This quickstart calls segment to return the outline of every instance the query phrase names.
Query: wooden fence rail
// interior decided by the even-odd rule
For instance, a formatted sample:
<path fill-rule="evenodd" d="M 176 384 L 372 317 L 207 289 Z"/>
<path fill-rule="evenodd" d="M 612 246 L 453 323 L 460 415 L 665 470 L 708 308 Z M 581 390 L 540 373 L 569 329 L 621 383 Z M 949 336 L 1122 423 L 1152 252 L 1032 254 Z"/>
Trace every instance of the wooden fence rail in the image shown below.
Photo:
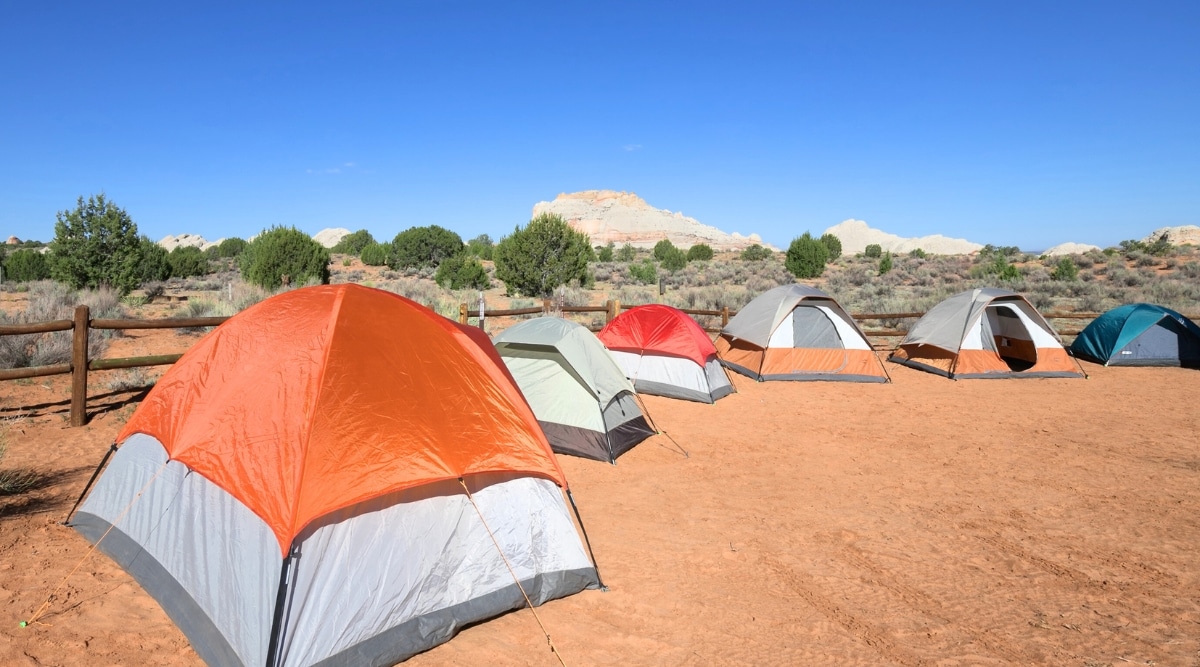
<path fill-rule="evenodd" d="M 83 426 L 86 422 L 87 372 L 94 371 L 157 366 L 174 364 L 183 355 L 175 354 L 88 360 L 89 329 L 117 330 L 185 328 L 218 326 L 229 318 L 223 317 L 149 319 L 91 319 L 87 305 L 76 306 L 73 319 L 13 325 L 0 325 L 0 335 L 24 335 L 72 331 L 72 357 L 70 363 L 26 368 L 0 369 L 0 381 L 68 374 L 72 375 L 72 391 L 70 407 L 70 426 Z M 637 307 L 610 300 L 600 306 L 555 306 L 552 300 L 544 300 L 541 306 L 511 309 L 487 309 L 483 303 L 473 314 L 468 304 L 460 304 L 459 323 L 468 324 L 470 319 L 477 318 L 481 329 L 487 317 L 498 317 L 557 313 L 604 313 L 606 323 L 616 317 L 619 312 Z M 907 312 L 903 313 L 862 313 L 850 315 L 857 321 L 877 321 L 921 318 L 925 313 Z M 705 309 L 679 309 L 691 316 L 720 317 L 723 328 L 737 312 L 726 307 L 719 310 Z M 1097 318 L 1100 313 L 1054 312 L 1042 314 L 1048 319 L 1089 320 Z M 864 330 L 869 337 L 892 338 L 907 335 L 906 329 L 893 329 Z M 1078 335 L 1080 330 L 1058 331 L 1063 335 Z M 1200 315 L 1187 315 L 1191 319 L 1200 321 Z M 721 329 L 709 327 L 705 331 L 714 332 Z"/>

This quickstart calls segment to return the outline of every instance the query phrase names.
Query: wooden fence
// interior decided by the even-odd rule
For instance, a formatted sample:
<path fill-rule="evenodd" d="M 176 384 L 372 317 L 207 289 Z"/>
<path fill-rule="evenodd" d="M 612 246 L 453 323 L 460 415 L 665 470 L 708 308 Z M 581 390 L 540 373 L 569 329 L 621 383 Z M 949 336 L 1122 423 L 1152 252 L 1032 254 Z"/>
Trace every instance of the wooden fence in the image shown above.
<path fill-rule="evenodd" d="M 70 408 L 70 426 L 82 426 L 86 423 L 87 373 L 93 371 L 171 365 L 183 355 L 175 354 L 90 360 L 88 356 L 89 330 L 127 330 L 205 327 L 217 326 L 229 318 L 223 317 L 149 319 L 91 319 L 87 305 L 76 306 L 73 319 L 14 325 L 0 325 L 0 335 L 22 335 L 66 331 L 72 331 L 72 355 L 70 363 L 36 367 L 0 369 L 0 381 L 68 374 L 72 375 L 72 388 Z M 482 309 L 471 312 L 468 304 L 460 304 L 459 322 L 466 325 L 473 318 L 482 329 L 486 318 L 527 315 L 604 313 L 606 324 L 622 311 L 637 307 L 610 300 L 600 306 L 557 306 L 548 298 L 541 306 L 513 309 Z M 850 315 L 857 321 L 883 321 L 921 318 L 925 313 L 863 313 Z M 680 309 L 690 316 L 721 317 L 722 328 L 737 313 L 726 307 L 719 310 Z M 1043 313 L 1047 319 L 1090 320 L 1099 317 L 1099 313 Z M 868 329 L 863 332 L 870 337 L 891 338 L 904 336 L 908 331 L 901 329 Z M 1079 335 L 1081 328 L 1058 332 L 1068 336 Z M 1200 320 L 1200 315 L 1188 315 L 1192 320 Z M 705 331 L 716 332 L 719 328 L 708 327 Z"/>
<path fill-rule="evenodd" d="M 61 320 L 39 323 L 0 326 L 0 335 L 21 335 L 65 331 L 72 331 L 72 355 L 70 363 L 46 366 L 0 370 L 0 381 L 67 374 L 72 375 L 72 389 L 70 409 L 70 426 L 83 426 L 86 422 L 87 373 L 91 371 L 144 367 L 172 364 L 180 358 L 180 354 L 89 360 L 88 355 L 89 329 L 112 330 L 179 328 L 217 326 L 229 318 L 225 317 L 162 319 L 91 319 L 88 305 L 76 306 L 73 320 Z"/>

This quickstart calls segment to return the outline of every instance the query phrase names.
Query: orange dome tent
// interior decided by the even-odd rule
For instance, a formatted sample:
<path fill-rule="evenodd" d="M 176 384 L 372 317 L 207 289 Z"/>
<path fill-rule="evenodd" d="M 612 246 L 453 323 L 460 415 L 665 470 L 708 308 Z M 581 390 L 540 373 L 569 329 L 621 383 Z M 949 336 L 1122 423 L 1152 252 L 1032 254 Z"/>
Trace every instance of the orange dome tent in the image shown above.
<path fill-rule="evenodd" d="M 395 294 L 353 285 L 311 287 L 277 295 L 235 316 L 196 343 L 160 380 L 118 436 L 120 448 L 71 524 L 134 576 L 180 626 L 202 658 L 210 664 L 305 665 L 320 663 L 390 664 L 449 639 L 458 628 L 526 604 L 504 562 L 507 558 L 534 604 L 599 585 L 595 569 L 584 550 L 561 493 L 567 483 L 534 416 L 491 345 L 479 330 L 463 327 Z M 488 535 L 489 526 L 501 542 L 502 559 Z"/>

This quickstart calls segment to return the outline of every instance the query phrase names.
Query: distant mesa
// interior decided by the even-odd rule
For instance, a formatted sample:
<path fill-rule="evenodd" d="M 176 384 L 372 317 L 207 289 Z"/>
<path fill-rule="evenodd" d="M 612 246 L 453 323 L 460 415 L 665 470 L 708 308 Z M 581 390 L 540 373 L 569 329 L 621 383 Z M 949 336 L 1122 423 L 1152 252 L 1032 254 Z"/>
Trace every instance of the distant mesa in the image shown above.
<path fill-rule="evenodd" d="M 1102 250 L 1098 246 L 1081 243 L 1068 242 L 1053 246 L 1042 253 L 1045 256 L 1051 256 L 1072 255 L 1085 254 L 1089 252 Z"/>
<path fill-rule="evenodd" d="M 1185 226 L 1165 227 L 1157 229 L 1143 239 L 1144 243 L 1151 243 L 1157 240 L 1164 233 L 1168 234 L 1168 239 L 1171 244 L 1176 245 L 1185 244 L 1200 245 L 1200 226 L 1194 225 L 1183 225 Z"/>
<path fill-rule="evenodd" d="M 173 235 L 168 235 L 159 241 L 158 245 L 169 251 L 173 250 L 178 247 L 196 247 L 205 250 L 220 243 L 220 240 L 213 242 L 206 241 L 203 237 L 198 235 L 185 233 L 177 236 Z"/>
<path fill-rule="evenodd" d="M 326 228 L 314 235 L 313 239 L 326 248 L 332 248 L 338 244 L 346 235 L 352 234 L 350 230 L 343 228 Z"/>
<path fill-rule="evenodd" d="M 222 238 L 212 242 L 208 242 L 202 236 L 187 233 L 178 235 L 169 235 L 160 240 L 157 244 L 169 251 L 177 247 L 197 247 L 204 250 L 218 245 L 226 239 Z M 352 232 L 343 228 L 326 228 L 312 237 L 325 248 L 333 248 L 345 236 Z M 246 240 L 253 240 L 253 236 Z"/>
<path fill-rule="evenodd" d="M 740 250 L 755 244 L 776 250 L 755 234 L 744 236 L 738 233 L 727 233 L 677 212 L 653 207 L 634 193 L 605 190 L 589 190 L 580 192 L 559 194 L 553 201 L 538 202 L 533 208 L 533 216 L 549 213 L 558 214 L 578 231 L 588 234 L 593 245 L 605 245 L 610 242 L 619 246 L 627 243 L 635 247 L 649 248 L 665 238 L 684 250 L 696 244 L 704 243 L 716 250 Z"/>
<path fill-rule="evenodd" d="M 849 254 L 863 252 L 867 245 L 877 244 L 884 251 L 895 253 L 906 253 L 919 248 L 927 253 L 948 255 L 957 254 L 968 254 L 982 249 L 983 245 L 965 240 L 936 235 L 913 238 L 905 238 L 870 227 L 865 221 L 850 219 L 826 229 L 824 233 L 832 234 L 838 237 L 842 244 L 843 252 Z"/>

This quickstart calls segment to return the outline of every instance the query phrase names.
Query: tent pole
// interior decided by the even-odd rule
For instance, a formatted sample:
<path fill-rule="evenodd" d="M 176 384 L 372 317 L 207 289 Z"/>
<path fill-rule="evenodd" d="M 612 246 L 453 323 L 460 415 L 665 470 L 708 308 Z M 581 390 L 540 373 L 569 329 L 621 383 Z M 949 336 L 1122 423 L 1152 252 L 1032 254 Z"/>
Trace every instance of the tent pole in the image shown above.
<path fill-rule="evenodd" d="M 608 587 L 603 583 L 593 551 L 580 514 L 571 492 L 567 487 L 566 493 L 581 529 L 590 556 L 597 575 L 597 580 L 601 591 L 608 592 Z"/>
<path fill-rule="evenodd" d="M 295 542 L 290 545 L 288 553 L 281 565 L 280 575 L 271 628 L 266 667 L 277 667 L 279 660 L 280 643 L 282 638 L 283 617 L 288 589 L 289 576 L 292 563 L 297 553 L 297 548 Z"/>
<path fill-rule="evenodd" d="M 71 518 L 92 486 L 109 459 L 118 449 L 116 442 L 114 441 L 104 455 L 78 498 L 72 507 L 67 516 L 61 523 L 61 525 L 68 525 Z"/>

